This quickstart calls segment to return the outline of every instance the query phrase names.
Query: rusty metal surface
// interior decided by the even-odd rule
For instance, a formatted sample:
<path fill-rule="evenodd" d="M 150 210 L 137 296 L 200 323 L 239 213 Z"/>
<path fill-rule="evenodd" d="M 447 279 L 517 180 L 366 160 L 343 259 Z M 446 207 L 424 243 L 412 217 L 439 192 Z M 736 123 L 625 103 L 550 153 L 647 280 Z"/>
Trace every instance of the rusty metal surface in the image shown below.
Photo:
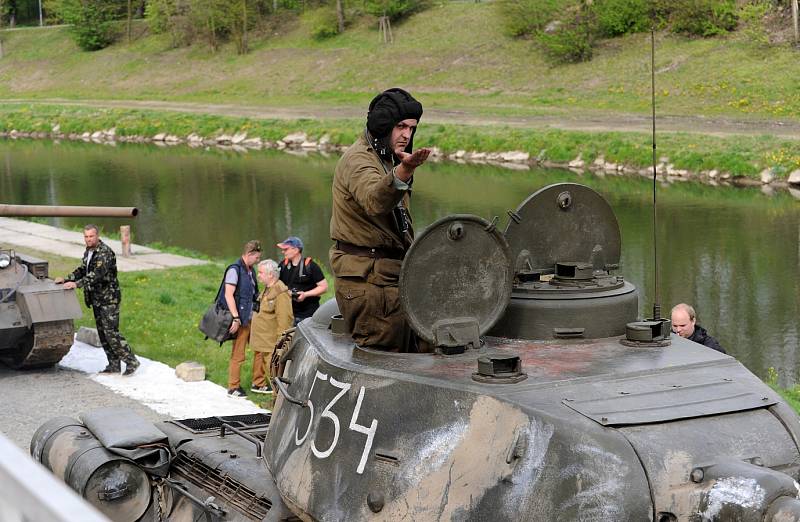
<path fill-rule="evenodd" d="M 617 338 L 570 342 L 512 341 L 489 338 L 484 348 L 457 355 L 390 354 L 354 348 L 349 339 L 308 321 L 299 326 L 300 334 L 286 373 L 292 393 L 308 400 L 310 408 L 288 404 L 279 395 L 265 447 L 265 458 L 287 503 L 310 520 L 452 520 L 652 520 L 657 512 L 669 513 L 682 503 L 697 507 L 703 488 L 670 491 L 675 504 L 652 503 L 650 470 L 640 464 L 641 452 L 651 451 L 655 459 L 667 457 L 657 442 L 648 451 L 627 431 L 668 438 L 678 447 L 684 430 L 671 428 L 685 423 L 699 435 L 687 439 L 698 459 L 709 461 L 767 441 L 774 446 L 769 463 L 797 475 L 797 470 L 788 468 L 800 458 L 790 435 L 767 407 L 781 399 L 733 359 L 680 338 L 665 348 L 627 348 Z M 530 378 L 516 384 L 481 384 L 469 379 L 481 353 L 518 353 Z M 639 423 L 622 429 L 569 406 L 569 402 L 590 399 L 601 405 L 614 405 L 618 397 L 630 412 L 624 422 Z M 759 408 L 738 413 L 734 405 L 742 389 L 759 399 Z M 693 393 L 699 397 L 714 395 L 702 408 L 690 414 L 684 401 Z M 320 477 L 335 477 L 327 488 L 319 488 Z M 648 407 L 661 412 L 655 424 Z M 738 410 L 756 406 L 752 403 L 740 403 Z M 705 430 L 706 442 L 698 442 Z"/>

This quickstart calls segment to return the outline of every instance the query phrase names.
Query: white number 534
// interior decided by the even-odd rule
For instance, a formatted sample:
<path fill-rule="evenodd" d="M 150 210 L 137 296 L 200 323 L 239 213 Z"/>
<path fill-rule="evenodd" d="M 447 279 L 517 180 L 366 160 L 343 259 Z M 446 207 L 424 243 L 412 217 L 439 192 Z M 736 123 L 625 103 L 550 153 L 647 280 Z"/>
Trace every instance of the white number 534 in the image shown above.
<path fill-rule="evenodd" d="M 352 384 L 339 381 L 317 370 L 309 392 L 309 397 L 307 403 L 309 410 L 309 420 L 303 436 L 300 435 L 300 428 L 296 427 L 295 441 L 298 446 L 304 443 L 309 436 L 315 415 L 315 407 L 311 399 L 314 387 L 317 381 L 327 381 L 330 385 L 339 390 L 323 409 L 320 415 L 319 423 L 326 422 L 332 422 L 334 432 L 332 441 L 327 448 L 318 448 L 315 440 L 311 440 L 311 449 L 316 458 L 325 459 L 333 453 L 339 440 L 341 429 L 339 417 L 332 411 L 333 406 L 351 389 Z M 349 424 L 348 429 L 367 436 L 357 469 L 357 474 L 363 474 L 367 458 L 372 446 L 378 423 L 377 419 L 373 419 L 368 427 L 357 423 L 365 392 L 365 388 L 361 385 L 355 404 Z"/>

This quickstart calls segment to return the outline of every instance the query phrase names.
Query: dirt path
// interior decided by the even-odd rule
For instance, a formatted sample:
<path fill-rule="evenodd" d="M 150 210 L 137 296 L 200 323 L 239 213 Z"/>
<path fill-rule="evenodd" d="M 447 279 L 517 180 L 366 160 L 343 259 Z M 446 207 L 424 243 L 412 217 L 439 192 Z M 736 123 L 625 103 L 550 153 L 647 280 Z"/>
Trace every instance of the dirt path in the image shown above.
<path fill-rule="evenodd" d="M 359 119 L 365 117 L 364 108 L 348 107 L 278 107 L 247 105 L 130 100 L 76 100 L 53 98 L 36 100 L 18 99 L 0 100 L 0 104 L 43 104 L 88 107 L 169 111 L 262 119 Z M 651 132 L 652 124 L 649 115 L 622 113 L 599 113 L 512 117 L 484 116 L 466 111 L 445 111 L 432 109 L 425 111 L 425 120 L 429 122 L 471 125 L 501 125 L 523 128 L 549 128 L 567 130 L 600 132 L 607 131 L 636 132 Z M 663 115 L 657 117 L 657 132 L 681 132 L 720 136 L 751 135 L 770 135 L 793 139 L 800 139 L 800 122 L 771 120 L 742 120 L 723 117 L 689 116 L 675 116 Z"/>

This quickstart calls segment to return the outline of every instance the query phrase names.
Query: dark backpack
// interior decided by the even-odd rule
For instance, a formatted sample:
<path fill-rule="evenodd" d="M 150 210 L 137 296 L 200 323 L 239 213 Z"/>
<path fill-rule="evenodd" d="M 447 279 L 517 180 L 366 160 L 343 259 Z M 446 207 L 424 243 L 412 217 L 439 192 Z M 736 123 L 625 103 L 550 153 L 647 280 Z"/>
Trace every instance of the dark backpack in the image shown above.
<path fill-rule="evenodd" d="M 233 314 L 218 302 L 220 294 L 223 290 L 225 282 L 225 275 L 231 267 L 235 267 L 238 273 L 238 268 L 235 264 L 227 267 L 223 273 L 222 280 L 214 301 L 204 314 L 201 319 L 198 325 L 199 330 L 206 336 L 204 340 L 211 339 L 220 343 L 220 347 L 225 341 L 232 339 L 233 337 L 230 333 L 230 328 L 233 321 Z"/>

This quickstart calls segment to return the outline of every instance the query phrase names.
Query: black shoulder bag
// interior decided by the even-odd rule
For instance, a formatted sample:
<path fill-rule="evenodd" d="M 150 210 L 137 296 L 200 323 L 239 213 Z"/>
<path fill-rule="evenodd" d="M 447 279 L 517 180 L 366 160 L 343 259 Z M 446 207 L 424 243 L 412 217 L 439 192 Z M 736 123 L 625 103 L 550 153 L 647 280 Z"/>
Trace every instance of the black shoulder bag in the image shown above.
<path fill-rule="evenodd" d="M 233 321 L 233 317 L 232 313 L 218 302 L 220 294 L 223 290 L 225 283 L 225 276 L 230 268 L 233 267 L 237 269 L 237 275 L 239 272 L 238 268 L 235 264 L 227 267 L 224 272 L 220 286 L 213 302 L 202 317 L 198 325 L 199 330 L 205 335 L 205 340 L 212 339 L 220 343 L 220 347 L 226 341 L 232 339 L 230 332 L 230 328 Z"/>

